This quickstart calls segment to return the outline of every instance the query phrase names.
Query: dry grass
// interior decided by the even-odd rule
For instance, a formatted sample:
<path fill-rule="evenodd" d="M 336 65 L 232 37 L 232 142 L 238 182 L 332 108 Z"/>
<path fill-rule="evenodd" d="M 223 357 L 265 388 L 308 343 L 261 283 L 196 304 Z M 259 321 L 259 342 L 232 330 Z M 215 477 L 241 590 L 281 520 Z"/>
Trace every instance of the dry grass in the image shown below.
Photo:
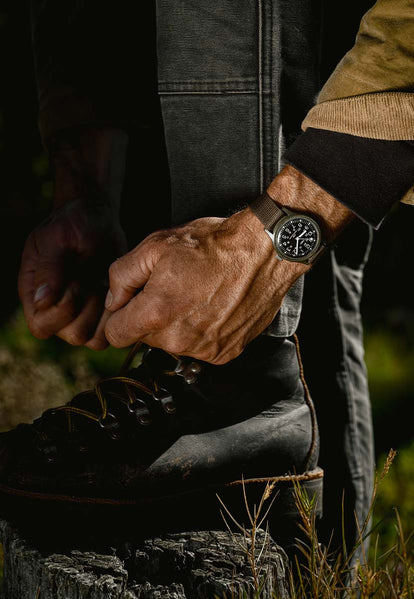
<path fill-rule="evenodd" d="M 391 449 L 382 471 L 376 478 L 370 510 L 364 523 L 359 530 L 359 540 L 351 551 L 347 553 L 344 542 L 343 553 L 331 553 L 329 548 L 319 543 L 315 517 L 314 501 L 301 488 L 298 483 L 295 488 L 296 502 L 301 518 L 300 527 L 305 536 L 298 546 L 302 559 L 292 564 L 289 581 L 289 598 L 297 599 L 414 599 L 414 554 L 412 544 L 413 533 L 406 535 L 397 508 L 395 512 L 395 539 L 389 549 L 381 554 L 377 551 L 379 534 L 370 528 L 371 517 L 382 482 L 389 470 L 396 455 L 395 451 Z M 251 567 L 256 589 L 255 599 L 264 597 L 261 591 L 263 584 L 260 574 L 265 567 L 262 560 L 265 553 L 261 548 L 258 552 L 255 543 L 258 528 L 263 525 L 271 504 L 266 508 L 264 516 L 261 513 L 272 489 L 266 486 L 259 507 L 251 509 L 247 503 L 245 493 L 243 498 L 250 522 L 251 528 L 246 528 L 236 521 L 222 502 L 223 514 L 227 526 L 230 531 L 230 521 L 241 531 L 245 540 L 243 547 Z M 368 559 L 363 545 L 369 536 L 374 545 L 373 558 Z M 274 599 L 279 599 L 275 594 Z"/>
<path fill-rule="evenodd" d="M 86 365 L 77 364 L 70 379 L 61 366 L 49 360 L 42 360 L 19 354 L 4 346 L 0 346 L 0 430 L 4 431 L 14 427 L 21 422 L 30 422 L 48 408 L 62 404 L 68 401 L 74 393 L 92 387 L 95 377 Z"/>
<path fill-rule="evenodd" d="M 56 338 L 41 341 L 34 338 L 29 332 L 21 309 L 19 309 L 0 330 L 0 430 L 7 430 L 22 422 L 30 422 L 48 408 L 66 403 L 74 394 L 93 387 L 98 378 L 116 374 L 125 357 L 126 351 L 111 348 L 103 352 L 94 352 L 85 348 L 73 347 Z"/>

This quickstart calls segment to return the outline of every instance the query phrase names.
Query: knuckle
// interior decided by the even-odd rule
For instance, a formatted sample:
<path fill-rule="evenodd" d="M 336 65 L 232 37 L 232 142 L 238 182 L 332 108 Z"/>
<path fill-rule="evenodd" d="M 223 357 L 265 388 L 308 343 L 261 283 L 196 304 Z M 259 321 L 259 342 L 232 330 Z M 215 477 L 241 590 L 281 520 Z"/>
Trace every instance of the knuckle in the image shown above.
<path fill-rule="evenodd" d="M 145 321 L 146 326 L 149 330 L 153 331 L 157 331 L 163 328 L 167 321 L 166 314 L 162 307 L 153 305 L 151 309 L 146 316 Z"/>
<path fill-rule="evenodd" d="M 211 364 L 219 366 L 220 365 L 224 365 L 231 361 L 234 357 L 230 354 L 224 354 L 226 355 L 221 355 L 217 356 L 210 361 Z"/>
<path fill-rule="evenodd" d="M 105 335 L 108 342 L 112 347 L 119 348 L 123 347 L 118 327 L 114 327 L 113 325 L 108 325 L 105 329 Z"/>
<path fill-rule="evenodd" d="M 80 331 L 68 331 L 61 335 L 61 338 L 71 345 L 76 346 L 84 346 L 88 339 L 88 336 Z"/>
<path fill-rule="evenodd" d="M 71 302 L 67 302 L 59 306 L 59 312 L 56 316 L 55 321 L 62 323 L 61 328 L 70 324 L 76 317 L 79 311 L 75 305 Z"/>
<path fill-rule="evenodd" d="M 208 356 L 206 360 L 205 361 L 212 365 L 217 365 L 215 366 L 222 365 L 223 362 L 221 362 L 220 358 L 219 358 L 215 356 Z"/>
<path fill-rule="evenodd" d="M 33 322 L 27 325 L 31 334 L 38 339 L 43 340 L 47 339 L 51 337 L 53 333 L 52 333 L 43 327 L 40 326 Z"/>
<path fill-rule="evenodd" d="M 30 332 L 33 336 L 39 339 L 47 339 L 51 337 L 54 333 L 53 329 L 49 324 L 44 322 L 35 314 L 30 318 L 26 318 L 27 325 Z"/>
<path fill-rule="evenodd" d="M 115 284 L 122 280 L 123 262 L 123 257 L 121 257 L 117 259 L 110 265 L 109 270 L 109 279 L 111 284 Z"/>
<path fill-rule="evenodd" d="M 216 352 L 212 351 L 211 348 L 207 348 L 203 351 L 199 351 L 194 357 L 210 364 L 216 364 L 217 356 Z"/>
<path fill-rule="evenodd" d="M 173 354 L 181 355 L 185 355 L 189 354 L 188 344 L 183 344 L 183 342 L 178 339 L 170 339 L 170 340 L 164 343 L 163 344 L 163 348 L 164 350 Z"/>
<path fill-rule="evenodd" d="M 105 340 L 100 338 L 93 338 L 88 340 L 85 344 L 86 347 L 92 350 L 97 351 L 101 351 L 107 348 L 109 343 Z"/>
<path fill-rule="evenodd" d="M 204 358 L 201 358 L 205 361 L 213 365 L 221 366 L 226 364 L 237 357 L 243 352 L 243 348 L 238 346 L 233 347 L 230 349 L 221 347 L 219 344 L 215 344 L 215 345 L 207 350 Z"/>

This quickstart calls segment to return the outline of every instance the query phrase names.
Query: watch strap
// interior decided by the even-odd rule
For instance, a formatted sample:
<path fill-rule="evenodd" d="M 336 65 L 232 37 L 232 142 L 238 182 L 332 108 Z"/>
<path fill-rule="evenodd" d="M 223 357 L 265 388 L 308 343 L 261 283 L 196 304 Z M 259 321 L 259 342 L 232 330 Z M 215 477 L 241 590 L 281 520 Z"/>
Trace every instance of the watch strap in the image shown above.
<path fill-rule="evenodd" d="M 273 232 L 274 227 L 279 220 L 287 214 L 272 200 L 266 191 L 262 195 L 256 198 L 249 204 L 250 208 L 263 224 L 266 230 Z"/>

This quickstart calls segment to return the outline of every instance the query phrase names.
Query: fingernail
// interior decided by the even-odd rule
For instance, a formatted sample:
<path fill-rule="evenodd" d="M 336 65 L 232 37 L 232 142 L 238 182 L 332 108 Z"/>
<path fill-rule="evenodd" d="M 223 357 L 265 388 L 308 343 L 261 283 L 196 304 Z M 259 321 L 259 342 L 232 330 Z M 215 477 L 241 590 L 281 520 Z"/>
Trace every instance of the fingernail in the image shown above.
<path fill-rule="evenodd" d="M 106 296 L 105 304 L 105 308 L 108 309 L 111 307 L 113 301 L 113 297 L 111 292 L 109 289 Z"/>
<path fill-rule="evenodd" d="M 50 288 L 48 284 L 42 284 L 36 291 L 33 299 L 34 303 L 38 302 L 45 298 L 49 293 L 50 292 Z"/>

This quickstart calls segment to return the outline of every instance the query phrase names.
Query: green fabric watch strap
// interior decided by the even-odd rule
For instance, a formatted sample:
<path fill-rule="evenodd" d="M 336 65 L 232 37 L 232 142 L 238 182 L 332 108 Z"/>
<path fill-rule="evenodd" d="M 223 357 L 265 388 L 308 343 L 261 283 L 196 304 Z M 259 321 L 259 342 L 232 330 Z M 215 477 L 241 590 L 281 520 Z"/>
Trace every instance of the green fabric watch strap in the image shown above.
<path fill-rule="evenodd" d="M 284 211 L 277 206 L 277 205 L 268 194 L 265 192 L 249 204 L 250 208 L 263 224 L 266 229 L 272 232 L 277 222 L 286 215 Z"/>

